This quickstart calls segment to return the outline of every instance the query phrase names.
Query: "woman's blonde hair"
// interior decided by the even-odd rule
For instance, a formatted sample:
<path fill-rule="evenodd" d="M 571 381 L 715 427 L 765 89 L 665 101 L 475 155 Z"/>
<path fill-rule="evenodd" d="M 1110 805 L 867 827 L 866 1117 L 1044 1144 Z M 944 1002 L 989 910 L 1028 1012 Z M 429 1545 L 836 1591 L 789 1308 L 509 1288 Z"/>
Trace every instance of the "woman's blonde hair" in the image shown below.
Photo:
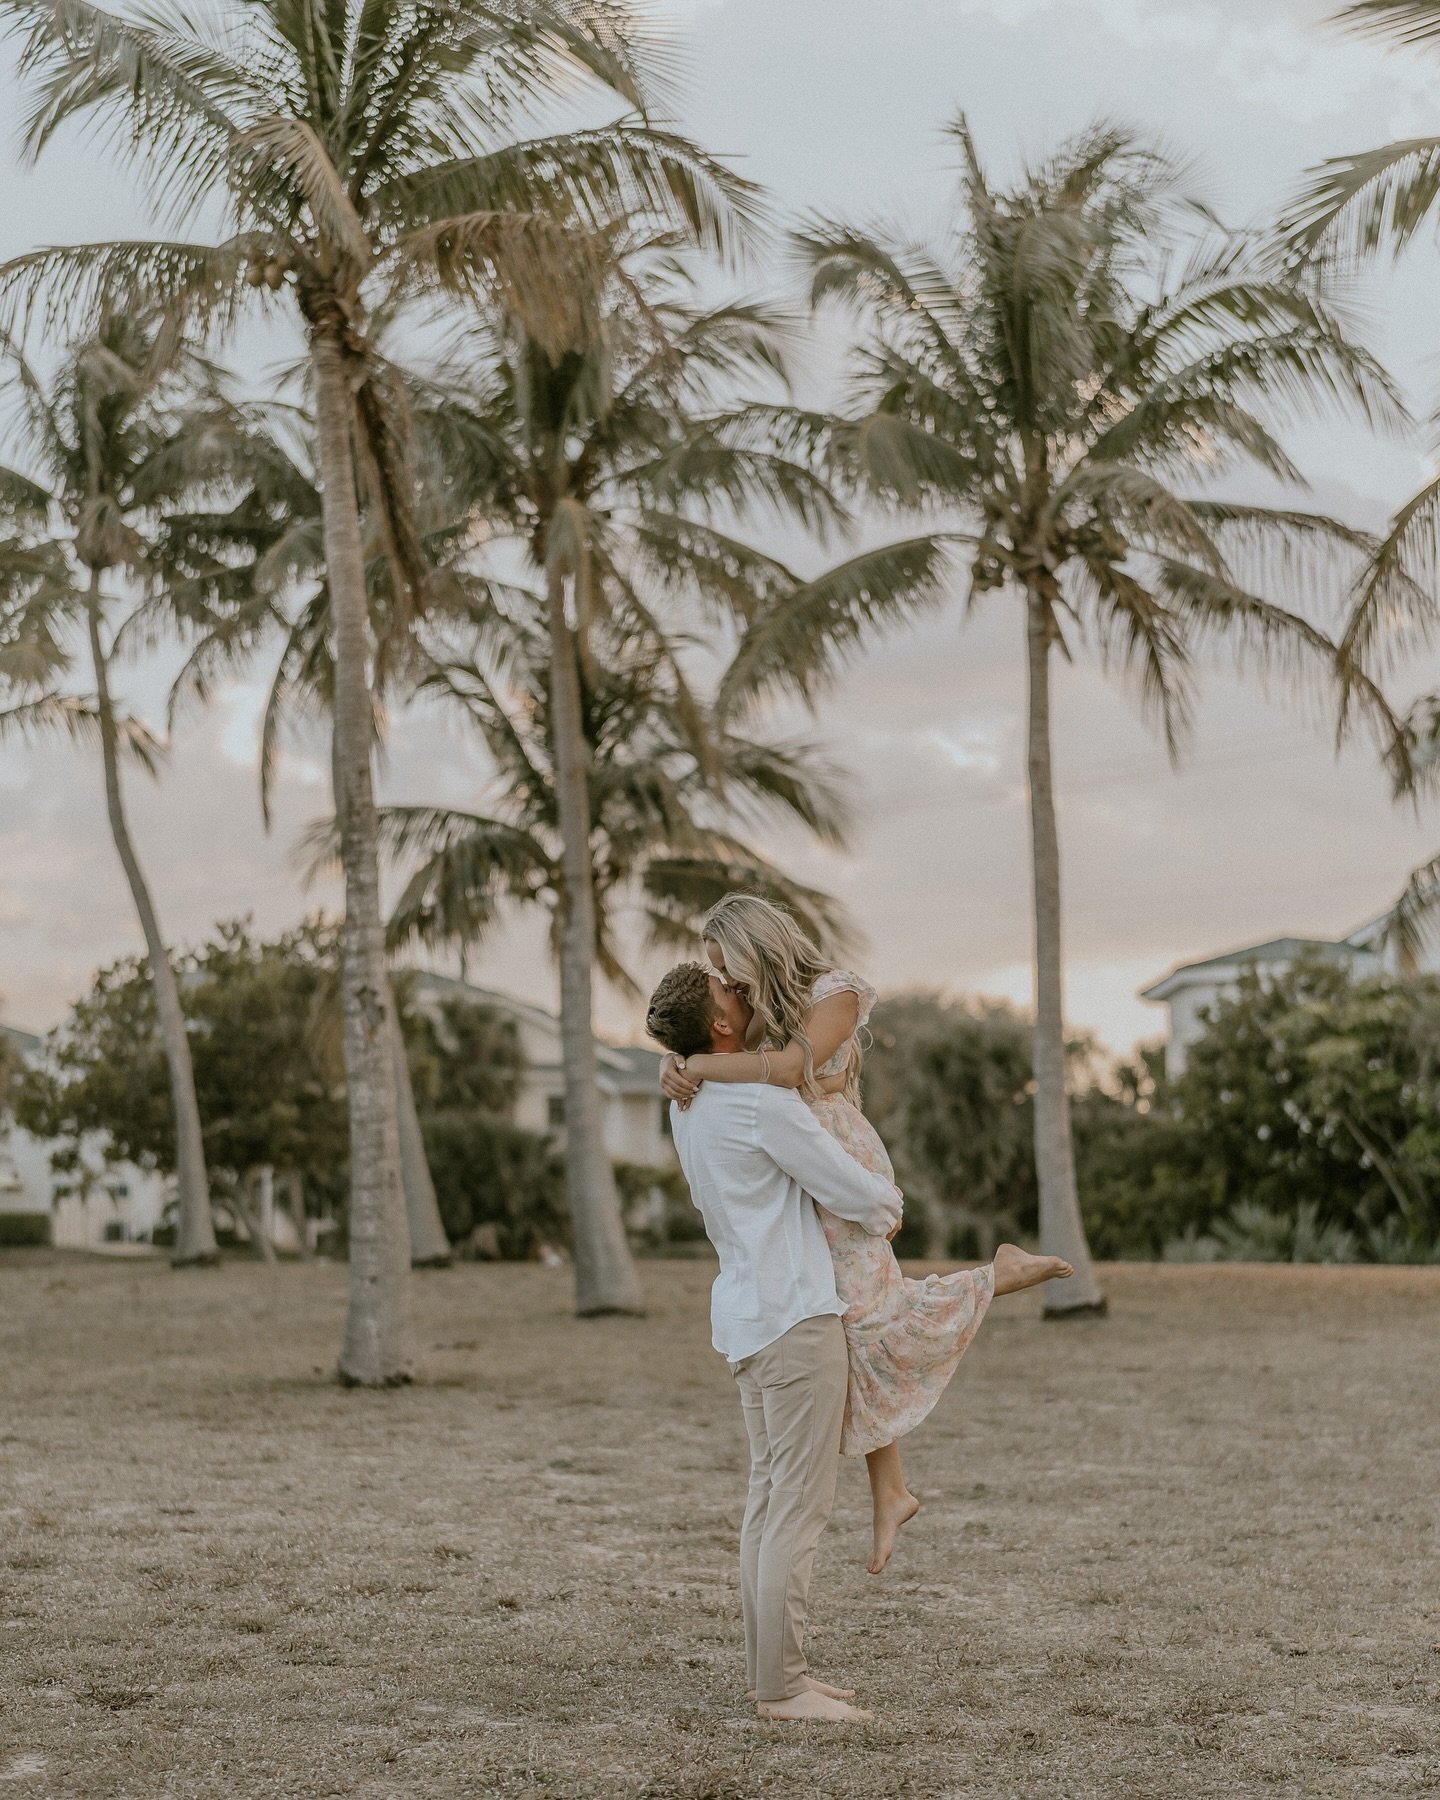
<path fill-rule="evenodd" d="M 720 950 L 727 979 L 746 988 L 762 1042 L 781 1049 L 793 1039 L 801 1044 L 805 1058 L 801 1092 L 811 1099 L 817 1094 L 811 1047 L 804 1028 L 814 983 L 834 966 L 787 910 L 755 895 L 733 892 L 714 904 L 702 921 L 702 937 Z M 858 1046 L 852 1046 L 846 1091 L 858 1083 Z"/>

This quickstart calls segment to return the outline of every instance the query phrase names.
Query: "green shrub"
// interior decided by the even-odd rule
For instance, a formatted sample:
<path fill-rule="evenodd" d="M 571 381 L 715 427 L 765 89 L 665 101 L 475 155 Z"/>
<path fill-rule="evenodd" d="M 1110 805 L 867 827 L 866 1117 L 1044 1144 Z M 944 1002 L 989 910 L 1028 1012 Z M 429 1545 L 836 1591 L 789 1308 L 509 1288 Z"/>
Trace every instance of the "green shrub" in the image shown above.
<path fill-rule="evenodd" d="M 487 1226 L 501 1256 L 510 1260 L 534 1257 L 542 1243 L 557 1246 L 569 1242 L 563 1155 L 551 1139 L 477 1111 L 435 1113 L 422 1118 L 422 1132 L 442 1219 L 451 1242 L 462 1255 L 476 1230 Z"/>
<path fill-rule="evenodd" d="M 704 1223 L 692 1200 L 682 1171 L 675 1165 L 648 1165 L 616 1161 L 614 1173 L 629 1234 L 639 1247 L 659 1253 L 674 1245 L 691 1246 L 705 1239 Z M 657 1218 L 653 1198 L 658 1192 L 661 1200 Z"/>
<path fill-rule="evenodd" d="M 51 1216 L 44 1212 L 0 1212 L 0 1247 L 24 1247 L 48 1245 L 51 1241 Z"/>
<path fill-rule="evenodd" d="M 1424 1226 L 1408 1223 L 1397 1214 L 1390 1214 L 1377 1224 L 1369 1226 L 1362 1234 L 1362 1249 L 1365 1259 L 1376 1263 L 1429 1265 L 1440 1264 L 1440 1235 L 1430 1237 Z"/>
<path fill-rule="evenodd" d="M 1292 1213 L 1273 1210 L 1255 1201 L 1238 1202 L 1227 1217 L 1214 1222 L 1209 1233 L 1191 1231 L 1166 1243 L 1164 1254 L 1166 1262 L 1225 1261 L 1276 1263 L 1353 1263 L 1358 1259 L 1359 1246 L 1354 1232 L 1321 1218 L 1314 1202 L 1301 1202 Z"/>

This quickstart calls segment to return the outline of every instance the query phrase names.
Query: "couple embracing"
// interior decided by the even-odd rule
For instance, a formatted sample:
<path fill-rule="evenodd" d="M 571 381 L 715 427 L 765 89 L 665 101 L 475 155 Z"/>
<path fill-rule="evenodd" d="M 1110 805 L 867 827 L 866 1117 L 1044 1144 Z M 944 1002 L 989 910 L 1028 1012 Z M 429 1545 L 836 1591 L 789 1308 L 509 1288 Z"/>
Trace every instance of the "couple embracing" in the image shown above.
<path fill-rule="evenodd" d="M 840 1453 L 865 1456 L 872 1490 L 874 1531 L 869 1570 L 878 1575 L 891 1556 L 899 1530 L 920 1508 L 904 1479 L 898 1441 L 930 1412 L 981 1323 L 992 1297 L 1072 1274 L 1069 1264 L 1003 1244 L 985 1268 L 917 1281 L 904 1276 L 889 1245 L 900 1225 L 901 1198 L 884 1145 L 860 1109 L 858 1038 L 877 996 L 861 978 L 830 965 L 787 912 L 755 896 L 735 894 L 716 904 L 702 926 L 707 963 L 684 964 L 664 976 L 650 1002 L 646 1029 L 670 1052 L 661 1071 L 680 1161 L 721 1266 L 712 1291 L 712 1337 L 736 1378 L 750 1450 L 750 1475 L 739 1546 L 748 1685 L 763 1717 L 843 1722 L 872 1716 L 848 1704 L 853 1693 L 812 1679 L 803 1653 L 807 1599 L 815 1552 L 832 1508 Z"/>

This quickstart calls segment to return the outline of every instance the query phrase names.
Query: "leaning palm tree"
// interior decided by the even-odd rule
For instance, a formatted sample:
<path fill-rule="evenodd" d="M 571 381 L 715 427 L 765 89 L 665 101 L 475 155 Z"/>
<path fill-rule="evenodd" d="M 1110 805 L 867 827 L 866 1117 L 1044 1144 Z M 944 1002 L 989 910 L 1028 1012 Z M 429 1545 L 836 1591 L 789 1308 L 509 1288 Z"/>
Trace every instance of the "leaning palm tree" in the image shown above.
<path fill-rule="evenodd" d="M 1398 258 L 1422 227 L 1440 222 L 1440 135 L 1409 139 L 1329 160 L 1317 168 L 1282 220 L 1284 239 L 1304 259 L 1322 257 L 1347 268 L 1386 253 Z M 1439 472 L 1398 510 L 1357 582 L 1353 609 L 1344 636 L 1348 650 L 1382 669 L 1400 669 L 1433 640 L 1440 623 L 1440 476 Z M 1351 32 L 1404 46 L 1440 51 L 1440 0 L 1362 0 L 1335 16 Z M 1440 859 L 1437 855 L 1411 872 L 1393 907 L 1387 929 L 1403 966 L 1415 966 L 1437 934 L 1436 915 L 1440 908 Z M 1417 701 L 1408 721 L 1429 779 L 1440 767 L 1440 694 Z"/>
<path fill-rule="evenodd" d="M 269 829 L 277 750 L 282 727 L 303 718 L 332 731 L 335 676 L 332 615 L 325 576 L 321 495 L 304 410 L 271 404 L 246 410 L 231 458 L 237 481 L 211 505 L 172 514 L 167 525 L 182 577 L 167 590 L 168 607 L 183 619 L 195 641 L 172 685 L 168 717 L 171 728 L 186 703 L 206 704 L 219 681 L 237 675 L 275 651 L 260 744 L 259 783 L 262 818 Z M 411 1267 L 447 1267 L 452 1256 L 426 1154 L 394 991 L 388 995 L 402 1181 Z M 394 643 L 396 622 L 389 566 L 371 521 L 367 521 L 366 564 L 372 635 L 382 647 Z M 372 678 L 377 743 L 384 717 L 394 657 L 377 656 Z"/>
<path fill-rule="evenodd" d="M 1114 129 L 1095 129 L 1005 189 L 989 179 L 963 118 L 951 132 L 962 159 L 960 218 L 941 252 L 820 220 L 800 238 L 815 300 L 848 303 L 863 326 L 848 417 L 803 428 L 832 469 L 883 502 L 928 518 L 929 530 L 846 562 L 771 609 L 746 635 L 726 682 L 733 697 L 784 684 L 803 691 L 868 631 L 951 598 L 953 564 L 968 566 L 967 613 L 993 592 L 1013 602 L 1025 649 L 1034 926 L 1036 1137 L 1042 1243 L 1074 1264 L 1076 1276 L 1047 1290 L 1047 1312 L 1070 1314 L 1103 1306 L 1077 1200 L 1066 1078 L 1059 848 L 1052 769 L 1051 681 L 1054 658 L 1090 643 L 1108 666 L 1133 679 L 1175 756 L 1191 713 L 1194 655 L 1208 640 L 1229 639 L 1243 667 L 1336 669 L 1338 648 L 1284 596 L 1325 580 L 1330 557 L 1365 555 L 1370 542 L 1329 517 L 1210 498 L 1215 477 L 1247 464 L 1280 485 L 1301 481 L 1274 428 L 1302 410 L 1343 402 L 1378 420 L 1403 413 L 1388 379 L 1348 335 L 1318 287 L 1285 279 L 1247 242 L 1180 248 L 1190 229 L 1165 161 Z M 1355 671 L 1353 694 L 1384 725 L 1392 722 L 1375 688 Z"/>
<path fill-rule="evenodd" d="M 749 190 L 687 144 L 639 119 L 524 141 L 518 124 L 578 77 L 644 109 L 654 60 L 626 0 L 443 0 L 418 8 L 391 0 L 346 0 L 323 11 L 287 0 L 186 11 L 113 13 L 78 0 L 11 0 L 11 13 L 33 28 L 21 62 L 37 91 L 25 143 L 37 155 L 66 120 L 99 111 L 151 173 L 161 198 L 184 217 L 225 198 L 234 228 L 224 242 L 116 244 L 37 253 L 8 266 L 3 285 L 66 308 L 80 291 L 162 305 L 174 320 L 229 322 L 246 293 L 290 295 L 303 325 L 314 384 L 326 568 L 335 623 L 334 757 L 346 889 L 343 1002 L 351 1128 L 350 1305 L 338 1373 L 345 1382 L 382 1386 L 409 1378 L 405 1227 L 377 857 L 361 488 L 381 524 L 403 607 L 423 609 L 427 573 L 414 529 L 403 398 L 388 366 L 371 351 L 370 320 L 393 296 L 496 284 L 556 350 L 569 341 L 584 280 L 555 280 L 555 249 L 575 221 L 638 205 L 684 220 L 696 236 L 728 248 Z"/>
<path fill-rule="evenodd" d="M 236 422 L 210 367 L 184 349 L 168 326 L 110 317 L 93 336 L 71 346 L 49 386 L 13 346 L 8 358 L 17 404 L 17 450 L 29 468 L 0 468 L 0 688 L 13 703 L 0 712 L 0 731 L 63 731 L 99 746 L 110 829 L 143 932 L 168 1073 L 176 1142 L 178 1225 L 173 1261 L 178 1265 L 212 1262 L 217 1256 L 200 1113 L 179 990 L 152 893 L 128 824 L 121 760 L 128 751 L 152 765 L 161 746 L 117 702 L 112 676 L 127 630 L 176 576 L 168 515 L 226 477 Z M 70 677 L 77 664 L 87 666 L 88 692 L 74 692 Z"/>
<path fill-rule="evenodd" d="M 450 574 L 462 596 L 478 581 L 493 614 L 506 605 L 505 571 L 519 571 L 513 599 L 542 591 L 549 660 L 545 703 L 560 859 L 561 903 L 556 914 L 565 1074 L 567 1184 L 575 1234 L 577 1306 L 584 1313 L 638 1309 L 641 1293 L 625 1238 L 600 1112 L 592 1020 L 596 945 L 602 943 L 595 844 L 596 759 L 610 753 L 587 737 L 585 712 L 599 632 L 619 633 L 664 669 L 676 724 L 690 723 L 697 766 L 720 788 L 725 776 L 724 754 L 709 742 L 679 654 L 673 622 L 677 607 L 694 623 L 727 627 L 799 584 L 789 570 L 715 522 L 760 506 L 822 529 L 839 515 L 826 487 L 808 468 L 771 448 L 751 417 L 718 409 L 719 389 L 783 372 L 780 323 L 753 303 L 701 306 L 676 259 L 679 241 L 629 217 L 600 232 L 593 254 L 606 273 L 588 309 L 586 342 L 557 355 L 512 307 L 494 308 L 461 336 L 452 356 L 415 400 L 417 426 L 435 447 L 445 478 L 426 485 L 449 493 L 470 530 L 454 543 Z"/>

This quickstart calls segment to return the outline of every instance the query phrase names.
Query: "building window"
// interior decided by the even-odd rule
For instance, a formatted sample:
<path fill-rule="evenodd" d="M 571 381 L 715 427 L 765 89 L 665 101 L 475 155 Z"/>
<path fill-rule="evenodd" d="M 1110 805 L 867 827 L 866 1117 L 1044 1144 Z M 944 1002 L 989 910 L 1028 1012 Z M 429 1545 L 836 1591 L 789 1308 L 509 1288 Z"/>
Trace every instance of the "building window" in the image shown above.
<path fill-rule="evenodd" d="M 563 1095 L 553 1095 L 548 1098 L 547 1105 L 547 1120 L 549 1127 L 553 1130 L 563 1129 L 565 1122 L 565 1101 Z"/>

